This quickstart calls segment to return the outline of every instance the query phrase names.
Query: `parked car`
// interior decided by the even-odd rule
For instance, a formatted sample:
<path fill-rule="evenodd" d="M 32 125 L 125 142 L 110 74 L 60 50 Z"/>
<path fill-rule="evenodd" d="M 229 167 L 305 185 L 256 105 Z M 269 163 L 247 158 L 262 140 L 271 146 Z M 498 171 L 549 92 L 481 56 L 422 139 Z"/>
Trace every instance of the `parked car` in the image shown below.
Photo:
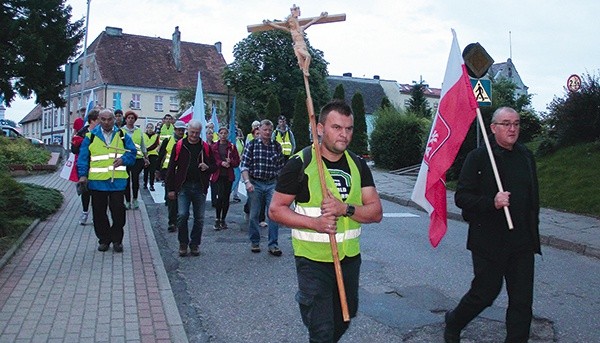
<path fill-rule="evenodd" d="M 23 136 L 20 132 L 13 127 L 8 125 L 3 125 L 1 126 L 2 130 L 1 135 L 9 138 L 10 139 L 25 139 L 29 140 L 32 144 L 36 146 L 43 147 L 45 146 L 44 142 L 36 138 Z"/>

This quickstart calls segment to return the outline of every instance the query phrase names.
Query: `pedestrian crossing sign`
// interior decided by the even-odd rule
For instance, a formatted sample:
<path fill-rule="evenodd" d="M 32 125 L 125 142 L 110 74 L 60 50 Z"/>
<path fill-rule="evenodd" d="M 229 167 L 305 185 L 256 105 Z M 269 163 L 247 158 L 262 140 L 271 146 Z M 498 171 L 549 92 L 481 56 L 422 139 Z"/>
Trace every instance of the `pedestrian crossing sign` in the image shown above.
<path fill-rule="evenodd" d="M 492 92 L 491 85 L 491 81 L 486 79 L 471 79 L 471 84 L 473 89 L 473 93 L 479 106 L 491 106 L 492 102 L 491 98 Z"/>

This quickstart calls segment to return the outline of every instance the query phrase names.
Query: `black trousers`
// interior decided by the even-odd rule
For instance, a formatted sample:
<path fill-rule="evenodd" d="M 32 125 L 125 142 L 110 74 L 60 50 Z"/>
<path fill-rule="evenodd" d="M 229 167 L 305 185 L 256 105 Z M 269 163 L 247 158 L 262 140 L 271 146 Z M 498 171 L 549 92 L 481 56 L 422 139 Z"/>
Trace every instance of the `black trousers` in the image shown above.
<path fill-rule="evenodd" d="M 309 329 L 309 342 L 314 343 L 327 343 L 338 342 L 349 326 L 349 322 L 344 322 L 341 307 L 333 263 L 317 262 L 301 257 L 295 257 L 299 291 L 296 295 L 304 325 Z M 360 255 L 350 258 L 345 258 L 341 261 L 342 271 L 349 313 L 351 318 L 355 317 L 358 309 L 358 294 L 361 257 Z"/>
<path fill-rule="evenodd" d="M 447 325 L 451 330 L 460 331 L 486 308 L 492 305 L 502 288 L 503 280 L 506 280 L 506 285 L 509 302 L 506 314 L 506 325 L 507 333 L 505 343 L 516 343 L 527 342 L 529 338 L 532 315 L 534 268 L 534 253 L 527 251 L 522 251 L 509 254 L 506 258 L 496 261 L 472 253 L 474 276 L 470 290 L 465 294 L 456 308 L 450 312 Z"/>
<path fill-rule="evenodd" d="M 126 222 L 126 216 L 124 203 L 123 199 L 124 195 L 123 191 L 102 191 L 90 190 L 94 228 L 99 244 L 122 243 L 124 232 L 123 228 Z M 110 208 L 112 224 L 109 221 L 107 211 Z"/>
<path fill-rule="evenodd" d="M 216 193 L 216 197 L 214 206 L 216 210 L 216 220 L 225 220 L 228 212 L 230 201 L 229 203 L 230 192 L 231 194 L 232 181 L 229 180 L 227 175 L 221 175 L 217 181 L 217 182 L 211 184 L 215 187 L 212 190 L 213 193 Z"/>
<path fill-rule="evenodd" d="M 139 190 L 139 177 L 141 172 L 144 167 L 144 159 L 136 159 L 134 166 L 127 167 L 127 171 L 128 175 L 127 184 L 125 191 L 125 201 L 131 202 L 131 193 L 133 193 L 133 199 L 137 199 Z"/>
<path fill-rule="evenodd" d="M 154 186 L 155 177 L 155 173 L 157 169 L 158 155 L 148 155 L 149 161 L 149 165 L 142 170 L 144 170 L 143 177 L 144 185 L 147 186 L 149 181 L 150 186 Z"/>

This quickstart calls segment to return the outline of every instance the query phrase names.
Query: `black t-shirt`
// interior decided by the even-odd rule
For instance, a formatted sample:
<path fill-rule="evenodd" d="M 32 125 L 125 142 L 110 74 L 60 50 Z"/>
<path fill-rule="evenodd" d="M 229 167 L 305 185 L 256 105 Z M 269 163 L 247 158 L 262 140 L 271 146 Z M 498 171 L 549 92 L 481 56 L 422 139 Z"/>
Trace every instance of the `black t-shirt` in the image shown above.
<path fill-rule="evenodd" d="M 279 175 L 275 191 L 285 194 L 296 195 L 296 202 L 306 202 L 309 200 L 308 177 L 303 177 L 301 182 L 298 182 L 303 163 L 298 155 L 294 155 L 286 164 Z M 333 162 L 323 158 L 325 168 L 328 169 L 337 187 L 340 194 L 344 200 L 348 197 L 352 183 L 349 165 L 345 153 L 340 160 Z M 364 159 L 358 158 L 362 166 L 357 166 L 361 173 L 361 188 L 375 186 L 372 174 Z"/>
<path fill-rule="evenodd" d="M 201 161 L 201 157 L 203 145 L 202 140 L 195 144 L 191 144 L 186 138 L 183 142 L 184 146 L 189 149 L 190 155 L 190 164 L 189 162 L 186 178 L 186 182 L 200 182 L 200 174 L 198 171 L 198 166 Z"/>

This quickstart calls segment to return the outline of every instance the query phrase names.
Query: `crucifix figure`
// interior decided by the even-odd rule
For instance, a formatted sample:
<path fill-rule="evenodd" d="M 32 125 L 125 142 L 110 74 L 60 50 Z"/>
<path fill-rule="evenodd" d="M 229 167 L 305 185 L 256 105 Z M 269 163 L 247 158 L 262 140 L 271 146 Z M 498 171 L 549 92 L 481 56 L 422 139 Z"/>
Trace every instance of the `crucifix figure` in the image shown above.
<path fill-rule="evenodd" d="M 304 76 L 309 76 L 309 68 L 311 60 L 311 57 L 307 47 L 304 35 L 304 30 L 314 24 L 333 22 L 345 20 L 345 14 L 342 14 L 329 16 L 327 12 L 322 12 L 320 16 L 311 18 L 299 19 L 301 14 L 300 7 L 294 4 L 290 9 L 291 14 L 287 17 L 285 22 L 263 20 L 263 25 L 252 25 L 248 26 L 248 32 L 255 32 L 269 30 L 273 28 L 290 32 L 293 42 L 294 52 L 298 60 L 299 67 L 303 72 Z"/>

